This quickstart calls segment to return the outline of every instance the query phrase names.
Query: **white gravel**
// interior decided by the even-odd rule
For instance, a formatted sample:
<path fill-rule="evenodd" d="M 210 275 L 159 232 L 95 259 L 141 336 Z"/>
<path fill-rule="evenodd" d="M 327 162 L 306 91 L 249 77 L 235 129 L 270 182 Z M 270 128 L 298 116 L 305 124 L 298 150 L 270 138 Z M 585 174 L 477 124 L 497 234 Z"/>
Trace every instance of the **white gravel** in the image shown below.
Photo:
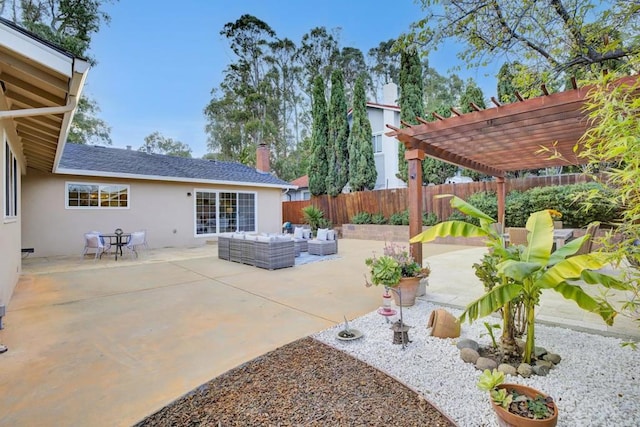
<path fill-rule="evenodd" d="M 392 344 L 393 334 L 383 316 L 373 312 L 350 322 L 350 327 L 363 332 L 364 336 L 357 340 L 345 342 L 336 339 L 336 335 L 344 326 L 340 325 L 313 335 L 317 339 L 343 351 L 393 376 L 418 392 L 443 411 L 461 427 L 497 425 L 488 394 L 477 389 L 476 384 L 480 371 L 460 359 L 455 339 L 441 339 L 430 336 L 430 330 L 426 327 L 431 311 L 442 307 L 418 299 L 414 306 L 403 309 L 405 324 L 413 326 L 408 335 L 411 341 L 403 351 L 401 345 Z M 507 382 L 526 384 L 552 396 L 559 407 L 558 426 L 640 426 L 640 350 L 634 351 L 628 347 L 620 347 L 623 340 L 566 329 L 536 324 L 536 344 L 562 356 L 562 361 L 545 377 L 507 377 Z M 482 345 L 490 345 L 490 337 L 482 336 L 486 331 L 482 321 L 487 319 L 481 319 L 473 324 L 463 323 L 461 337 L 476 340 Z M 458 317 L 462 311 L 445 308 Z M 498 319 L 488 319 L 497 324 Z"/>

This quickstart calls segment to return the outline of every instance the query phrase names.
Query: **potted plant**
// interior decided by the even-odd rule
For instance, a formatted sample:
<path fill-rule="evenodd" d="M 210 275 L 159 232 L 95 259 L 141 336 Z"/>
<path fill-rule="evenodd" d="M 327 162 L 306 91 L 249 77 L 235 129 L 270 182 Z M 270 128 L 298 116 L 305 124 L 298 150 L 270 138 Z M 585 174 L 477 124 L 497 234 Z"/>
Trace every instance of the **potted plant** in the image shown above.
<path fill-rule="evenodd" d="M 414 259 L 409 253 L 406 248 L 394 243 L 385 244 L 382 256 L 374 256 L 365 260 L 366 264 L 370 269 L 371 282 L 367 281 L 367 286 L 381 284 L 388 288 L 392 288 L 392 294 L 396 305 L 411 306 L 415 303 L 415 299 L 421 280 L 429 276 L 431 269 L 427 266 L 423 267 L 418 263 Z"/>
<path fill-rule="evenodd" d="M 557 406 L 551 397 L 532 388 L 518 384 L 504 384 L 504 373 L 495 369 L 491 371 L 487 369 L 480 376 L 477 385 L 479 389 L 489 392 L 492 406 L 497 417 L 499 426 L 532 427 L 553 427 L 557 425 L 558 411 Z"/>

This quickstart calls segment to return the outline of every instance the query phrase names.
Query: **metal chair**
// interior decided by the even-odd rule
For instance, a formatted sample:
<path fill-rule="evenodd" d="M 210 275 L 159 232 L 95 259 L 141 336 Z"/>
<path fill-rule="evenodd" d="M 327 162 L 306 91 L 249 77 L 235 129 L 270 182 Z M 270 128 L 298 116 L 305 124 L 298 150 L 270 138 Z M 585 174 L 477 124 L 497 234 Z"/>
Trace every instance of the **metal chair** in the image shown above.
<path fill-rule="evenodd" d="M 82 255 L 82 259 L 91 250 L 95 250 L 94 261 L 100 257 L 106 252 L 110 251 L 111 246 L 110 242 L 104 240 L 100 234 L 92 232 L 84 234 L 85 244 Z"/>

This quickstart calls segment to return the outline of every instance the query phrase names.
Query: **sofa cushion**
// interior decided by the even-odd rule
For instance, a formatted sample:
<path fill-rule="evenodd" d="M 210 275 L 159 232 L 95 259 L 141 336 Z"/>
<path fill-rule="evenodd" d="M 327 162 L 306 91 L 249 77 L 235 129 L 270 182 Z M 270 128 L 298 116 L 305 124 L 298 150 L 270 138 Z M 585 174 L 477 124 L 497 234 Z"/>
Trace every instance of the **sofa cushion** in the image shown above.
<path fill-rule="evenodd" d="M 303 228 L 301 227 L 295 227 L 294 230 L 293 236 L 298 239 L 303 238 Z"/>
<path fill-rule="evenodd" d="M 319 240 L 329 240 L 327 239 L 328 235 L 328 232 L 329 230 L 325 228 L 326 229 L 318 229 L 317 231 L 317 235 L 316 239 Z"/>

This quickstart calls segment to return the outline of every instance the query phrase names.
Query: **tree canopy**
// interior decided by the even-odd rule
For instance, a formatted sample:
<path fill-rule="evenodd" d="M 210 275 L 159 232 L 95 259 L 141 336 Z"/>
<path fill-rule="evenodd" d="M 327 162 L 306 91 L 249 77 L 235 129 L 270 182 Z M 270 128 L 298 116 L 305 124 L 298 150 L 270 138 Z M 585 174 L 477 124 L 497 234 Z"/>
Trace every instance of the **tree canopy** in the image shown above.
<path fill-rule="evenodd" d="M 77 56 L 85 58 L 95 66 L 97 62 L 89 53 L 91 42 L 93 35 L 99 31 L 101 25 L 110 23 L 110 16 L 101 9 L 104 4 L 113 2 L 114 0 L 6 0 L 0 2 L 0 15 L 4 16 L 44 39 L 59 46 Z M 84 144 L 90 143 L 110 145 L 112 142 L 110 136 L 110 127 L 96 115 L 100 110 L 97 102 L 84 94 L 79 101 L 75 116 L 69 131 L 68 142 Z"/>
<path fill-rule="evenodd" d="M 591 0 L 547 0 L 543 1 L 479 0 L 419 0 L 427 16 L 413 24 L 411 33 L 405 37 L 404 42 L 418 43 L 428 51 L 434 50 L 448 40 L 456 40 L 462 48 L 457 56 L 471 68 L 483 66 L 495 61 L 520 61 L 530 72 L 538 72 L 547 83 L 564 79 L 566 75 L 583 75 L 586 70 L 600 72 L 603 64 L 610 64 L 614 61 L 624 61 L 640 52 L 640 41 L 637 30 L 640 13 L 640 5 L 637 1 L 619 0 L 602 1 L 597 4 Z"/>
<path fill-rule="evenodd" d="M 366 100 L 364 79 L 361 75 L 356 81 L 354 91 L 354 97 L 352 113 L 352 125 L 348 140 L 349 164 L 349 184 L 352 191 L 357 191 L 374 189 L 377 178 L 372 141 L 372 131 L 371 126 L 366 109 Z"/>
<path fill-rule="evenodd" d="M 162 154 L 179 157 L 184 157 L 191 158 L 191 148 L 186 144 L 171 138 L 165 137 L 156 131 L 144 138 L 144 144 L 137 150 L 150 153 Z"/>

